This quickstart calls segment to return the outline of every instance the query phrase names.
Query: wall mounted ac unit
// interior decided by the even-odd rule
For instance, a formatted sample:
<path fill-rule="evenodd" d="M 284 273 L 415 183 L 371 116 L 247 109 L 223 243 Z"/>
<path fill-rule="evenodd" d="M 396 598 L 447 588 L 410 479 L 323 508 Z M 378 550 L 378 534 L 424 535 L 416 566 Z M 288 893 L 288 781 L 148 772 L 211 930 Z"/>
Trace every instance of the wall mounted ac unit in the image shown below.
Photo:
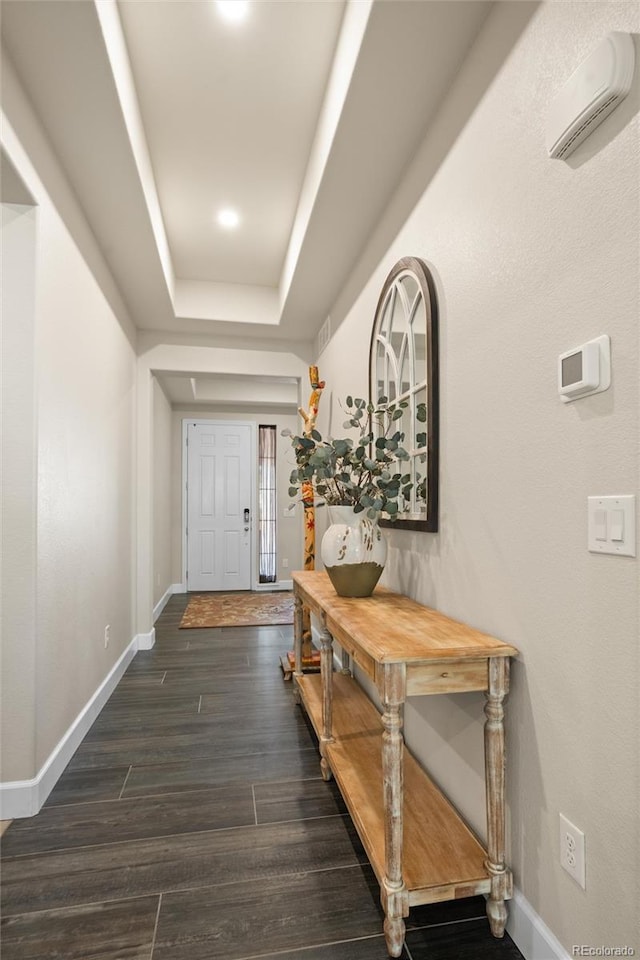
<path fill-rule="evenodd" d="M 624 99 L 630 91 L 633 79 L 635 60 L 634 42 L 630 34 L 611 31 L 602 42 L 580 65 L 570 77 L 551 106 L 547 127 L 547 145 L 550 158 L 565 159 Z"/>

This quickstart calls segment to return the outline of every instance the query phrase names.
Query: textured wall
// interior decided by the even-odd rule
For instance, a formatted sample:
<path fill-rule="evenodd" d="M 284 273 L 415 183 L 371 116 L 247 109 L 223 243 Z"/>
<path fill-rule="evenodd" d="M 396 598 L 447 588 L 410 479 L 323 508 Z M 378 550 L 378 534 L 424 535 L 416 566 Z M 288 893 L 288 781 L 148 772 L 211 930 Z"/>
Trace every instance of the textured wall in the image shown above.
<path fill-rule="evenodd" d="M 368 345 L 376 299 L 386 273 L 401 255 L 417 255 L 432 264 L 439 288 L 441 385 L 441 505 L 439 534 L 391 533 L 386 584 L 517 645 L 523 653 L 514 667 L 508 714 L 510 856 L 518 887 L 570 952 L 573 943 L 640 945 L 638 941 L 638 677 L 638 560 L 591 555 L 586 550 L 586 501 L 589 494 L 638 492 L 638 316 L 639 312 L 638 93 L 634 93 L 566 163 L 547 159 L 544 135 L 549 102 L 580 61 L 609 30 L 640 30 L 638 4 L 561 2 L 540 5 L 467 120 L 463 110 L 502 43 L 519 4 L 497 4 L 395 199 L 427 168 L 432 172 L 426 189 L 319 360 L 333 394 L 332 427 L 337 436 L 343 419 L 335 398 L 366 391 Z M 480 833 L 484 833 L 481 696 L 471 695 L 410 701 L 406 712 L 408 741 Z M 612 336 L 613 384 L 609 392 L 564 406 L 556 391 L 556 355 L 603 332 Z M 559 866 L 559 811 L 585 831 L 587 840 L 587 890 L 583 892 Z M 447 155 L 439 159 L 440 143 L 459 128 Z M 326 402 L 318 423 L 326 429 L 330 404 Z"/>
<path fill-rule="evenodd" d="M 35 555 L 35 631 L 24 635 L 25 661 L 11 683 L 23 684 L 31 668 L 35 693 L 28 722 L 17 712 L 3 718 L 12 754 L 24 757 L 20 765 L 2 772 L 7 779 L 29 779 L 35 776 L 133 638 L 132 601 L 133 577 L 133 484 L 135 356 L 132 346 L 55 208 L 37 173 L 39 163 L 51 171 L 56 162 L 44 141 L 33 135 L 34 154 L 28 159 L 7 123 L 2 132 L 15 166 L 37 203 L 35 271 L 31 277 L 35 307 L 31 351 L 23 357 L 25 382 L 35 387 L 33 465 L 35 493 L 29 514 L 23 518 L 24 536 L 30 538 L 37 517 L 37 549 Z M 11 90 L 13 118 L 37 132 L 37 126 L 26 103 Z M 12 312 L 2 319 L 11 326 L 22 321 Z M 110 645 L 104 649 L 104 629 L 110 625 Z M 32 740 L 26 743 L 32 723 L 36 726 Z"/>
<path fill-rule="evenodd" d="M 153 556 L 153 598 L 154 606 L 158 603 L 172 583 L 171 574 L 171 447 L 172 425 L 171 405 L 155 377 L 153 383 Z"/>
<path fill-rule="evenodd" d="M 41 766 L 132 638 L 133 468 L 135 409 L 135 354 L 71 238 L 45 195 L 39 198 L 39 259 L 37 272 L 36 373 L 38 388 L 38 527 L 37 768 Z M 110 646 L 104 649 L 104 626 L 110 625 Z"/>
<path fill-rule="evenodd" d="M 36 730 L 35 713 L 36 641 L 36 429 L 34 368 L 35 306 L 35 279 L 37 212 L 33 206 L 11 205 L 2 203 L 1 307 L 2 319 L 2 482 L 1 486 L 2 514 L 1 548 L 2 576 L 0 675 L 1 780 L 5 782 L 32 778 L 35 770 Z"/>

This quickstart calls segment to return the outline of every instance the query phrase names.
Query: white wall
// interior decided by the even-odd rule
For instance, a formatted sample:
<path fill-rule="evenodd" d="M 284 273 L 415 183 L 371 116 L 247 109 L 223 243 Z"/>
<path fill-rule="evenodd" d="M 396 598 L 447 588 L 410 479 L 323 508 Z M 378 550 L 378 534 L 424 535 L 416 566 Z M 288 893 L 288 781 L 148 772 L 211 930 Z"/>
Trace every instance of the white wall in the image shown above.
<path fill-rule="evenodd" d="M 172 500 L 171 519 L 172 571 L 173 583 L 181 583 L 183 579 L 183 533 L 184 529 L 182 488 L 183 420 L 188 418 L 219 420 L 244 420 L 260 425 L 275 425 L 277 438 L 276 478 L 277 488 L 277 521 L 278 581 L 290 580 L 292 571 L 302 568 L 303 546 L 302 507 L 299 503 L 292 514 L 285 517 L 284 512 L 291 500 L 288 494 L 288 483 L 294 460 L 289 439 L 281 437 L 281 431 L 286 428 L 298 432 L 301 421 L 298 415 L 273 411 L 266 407 L 261 410 L 247 410 L 220 406 L 189 409 L 181 405 L 172 411 L 173 429 L 171 454 Z M 284 559 L 288 560 L 288 567 L 283 566 Z"/>
<path fill-rule="evenodd" d="M 6 94 L 12 122 L 3 117 L 2 132 L 5 151 L 36 202 L 36 256 L 30 278 L 35 305 L 29 350 L 15 338 L 16 327 L 30 321 L 26 311 L 7 309 L 2 322 L 9 331 L 7 365 L 22 364 L 23 388 L 31 392 L 31 403 L 24 406 L 25 428 L 34 441 L 24 480 L 27 493 L 34 483 L 29 509 L 11 516 L 14 539 L 23 534 L 34 548 L 34 585 L 28 597 L 22 597 L 22 610 L 15 610 L 16 595 L 12 599 L 12 629 L 3 639 L 3 651 L 12 651 L 4 683 L 17 691 L 32 681 L 34 692 L 25 718 L 22 703 L 9 696 L 3 718 L 3 741 L 11 745 L 2 771 L 3 780 L 24 783 L 26 792 L 16 800 L 18 815 L 33 778 L 40 778 L 78 718 L 133 639 L 135 354 L 127 335 L 128 317 L 115 315 L 40 179 L 40 165 L 62 185 L 64 178 L 16 84 Z M 11 123 L 27 130 L 34 150 L 28 157 Z M 23 618 L 24 634 L 15 633 L 20 614 Z M 105 649 L 104 631 L 110 625 L 110 645 Z M 15 656 L 16 646 L 25 648 L 23 660 Z M 16 417 L 10 430 L 21 426 Z M 33 535 L 37 520 L 37 548 Z M 2 585 L 9 591 L 10 577 Z"/>
<path fill-rule="evenodd" d="M 172 427 L 171 405 L 158 381 L 154 376 L 153 381 L 153 591 L 154 607 L 159 603 L 173 582 L 181 582 L 171 580 L 171 443 Z"/>
<path fill-rule="evenodd" d="M 517 886 L 570 953 L 572 944 L 632 945 L 638 951 L 638 741 L 638 561 L 590 554 L 586 550 L 586 507 L 588 494 L 638 493 L 639 144 L 637 92 L 565 163 L 547 159 L 544 136 L 548 104 L 576 66 L 609 30 L 640 31 L 639 5 L 628 2 L 542 4 L 431 178 L 426 190 L 318 361 L 328 386 L 317 424 L 327 430 L 330 408 L 335 436 L 343 419 L 335 400 L 349 393 L 366 396 L 369 336 L 377 297 L 386 274 L 401 255 L 419 255 L 433 267 L 439 290 L 441 389 L 441 501 L 439 534 L 392 532 L 385 584 L 519 646 L 508 710 L 509 855 Z M 406 709 L 407 740 L 477 830 L 484 835 L 481 695 L 414 699 Z M 519 5 L 497 3 L 405 182 L 438 154 L 439 138 L 449 136 Z M 556 355 L 603 332 L 612 336 L 613 382 L 610 391 L 566 406 L 558 400 L 556 385 Z M 587 833 L 587 890 L 581 890 L 559 865 L 559 811 Z"/>
<path fill-rule="evenodd" d="M 2 782 L 32 778 L 35 767 L 36 737 L 36 562 L 37 541 L 36 520 L 36 411 L 34 357 L 35 321 L 35 284 L 37 207 L 2 203 L 1 311 L 2 317 L 2 528 L 1 551 L 2 573 L 0 695 L 1 723 L 0 778 Z M 2 181 L 3 197 L 6 184 Z"/>

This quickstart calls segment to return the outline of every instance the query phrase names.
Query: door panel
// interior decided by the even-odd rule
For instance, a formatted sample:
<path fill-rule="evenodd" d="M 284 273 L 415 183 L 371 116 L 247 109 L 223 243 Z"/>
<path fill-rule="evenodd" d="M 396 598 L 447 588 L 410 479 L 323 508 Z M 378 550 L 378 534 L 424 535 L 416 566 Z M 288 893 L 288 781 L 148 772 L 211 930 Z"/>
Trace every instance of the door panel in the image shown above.
<path fill-rule="evenodd" d="M 249 425 L 224 423 L 188 423 L 187 498 L 187 547 L 188 569 L 187 586 L 190 591 L 247 590 L 251 589 L 251 523 L 244 520 L 244 510 L 251 507 L 251 487 L 254 468 L 251 445 L 251 431 Z"/>

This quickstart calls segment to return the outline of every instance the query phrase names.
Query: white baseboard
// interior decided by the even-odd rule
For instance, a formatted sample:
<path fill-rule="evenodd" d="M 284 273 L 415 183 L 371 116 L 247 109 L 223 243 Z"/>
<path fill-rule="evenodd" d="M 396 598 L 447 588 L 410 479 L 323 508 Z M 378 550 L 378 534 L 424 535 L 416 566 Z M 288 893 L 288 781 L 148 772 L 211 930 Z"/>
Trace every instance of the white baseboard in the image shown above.
<path fill-rule="evenodd" d="M 38 813 L 56 783 L 132 660 L 139 648 L 137 636 L 130 643 L 99 687 L 68 729 L 34 779 L 29 780 L 0 783 L 0 819 L 6 820 L 33 816 Z"/>
<path fill-rule="evenodd" d="M 161 614 L 172 595 L 186 593 L 186 585 L 181 583 L 176 583 L 168 585 L 169 586 L 162 597 L 155 606 L 153 610 L 153 623 L 155 623 Z"/>
<path fill-rule="evenodd" d="M 173 594 L 174 590 L 174 585 L 170 585 L 153 609 L 153 623 L 155 623 L 163 611 L 166 605 Z"/>
<path fill-rule="evenodd" d="M 151 650 L 155 643 L 155 627 L 150 632 L 137 634 L 133 641 L 136 643 L 136 650 Z"/>
<path fill-rule="evenodd" d="M 519 890 L 514 889 L 513 899 L 508 903 L 509 915 L 507 926 L 507 931 L 526 960 L 570 960 L 569 955 L 548 927 Z"/>
<path fill-rule="evenodd" d="M 256 592 L 266 592 L 289 591 L 293 589 L 293 580 L 278 580 L 280 581 L 269 583 L 258 583 L 254 585 L 253 590 Z"/>

